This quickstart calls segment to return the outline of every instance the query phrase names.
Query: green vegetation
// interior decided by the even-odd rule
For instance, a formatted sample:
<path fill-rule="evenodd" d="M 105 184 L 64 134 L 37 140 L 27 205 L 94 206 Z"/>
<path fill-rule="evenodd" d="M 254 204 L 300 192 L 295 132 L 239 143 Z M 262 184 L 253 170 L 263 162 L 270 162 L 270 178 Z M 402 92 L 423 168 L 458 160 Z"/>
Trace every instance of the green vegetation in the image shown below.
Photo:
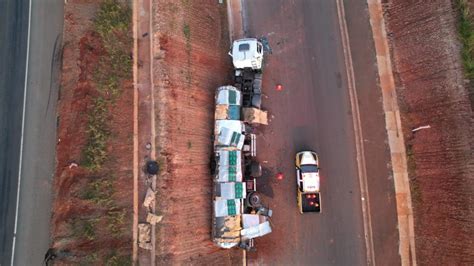
<path fill-rule="evenodd" d="M 410 178 L 409 180 L 412 202 L 415 204 L 419 204 L 422 202 L 421 191 L 419 184 L 416 178 L 416 163 L 415 161 L 413 148 L 412 144 L 408 144 L 406 148 L 407 162 L 407 168 L 408 174 Z"/>
<path fill-rule="evenodd" d="M 185 23 L 184 22 L 183 29 L 183 34 L 185 38 L 186 42 L 186 46 L 187 62 L 185 78 L 186 80 L 187 86 L 190 87 L 192 82 L 191 65 L 191 53 L 192 49 L 191 40 L 191 30 L 189 24 Z"/>
<path fill-rule="evenodd" d="M 466 74 L 469 79 L 474 79 L 474 30 L 473 23 L 467 0 L 458 0 L 457 5 L 459 12 L 459 20 L 458 27 L 460 39 L 463 45 L 462 52 L 462 58 Z"/>
<path fill-rule="evenodd" d="M 117 210 L 113 209 L 109 211 L 108 210 L 107 216 L 108 228 L 110 232 L 112 235 L 117 237 L 121 235 L 122 231 L 122 227 L 124 224 L 124 222 L 126 214 L 126 210 L 125 209 Z"/>
<path fill-rule="evenodd" d="M 85 200 L 88 200 L 102 207 L 110 208 L 113 204 L 113 200 L 112 198 L 114 191 L 113 184 L 111 180 L 103 179 L 105 178 L 100 178 L 89 183 L 86 188 L 82 193 L 81 198 Z"/>
<path fill-rule="evenodd" d="M 90 218 L 88 219 L 77 219 L 73 220 L 71 224 L 72 228 L 73 236 L 78 237 L 85 237 L 86 239 L 91 241 L 95 239 L 96 235 L 96 225 L 100 219 L 96 218 Z"/>
<path fill-rule="evenodd" d="M 132 40 L 130 35 L 131 13 L 130 7 L 115 0 L 105 0 L 101 5 L 94 21 L 94 27 L 96 31 L 101 37 L 106 53 L 100 57 L 94 77 L 94 81 L 98 90 L 99 94 L 93 101 L 93 105 L 89 114 L 87 133 L 88 139 L 86 146 L 83 151 L 84 161 L 84 165 L 89 169 L 93 171 L 100 170 L 107 157 L 107 142 L 110 135 L 107 124 L 109 117 L 108 111 L 113 102 L 120 94 L 122 81 L 131 77 L 132 69 L 132 61 L 130 55 Z"/>
<path fill-rule="evenodd" d="M 123 225 L 125 224 L 126 210 L 118 207 L 113 197 L 115 191 L 113 187 L 113 181 L 106 178 L 98 178 L 87 184 L 89 185 L 81 192 L 80 197 L 82 199 L 92 202 L 102 208 L 101 213 L 106 214 L 101 216 L 96 220 L 106 219 L 108 233 L 115 237 L 120 237 L 122 234 Z M 93 224 L 79 224 L 77 229 L 88 238 L 94 236 L 93 232 Z"/>
<path fill-rule="evenodd" d="M 96 264 L 99 258 L 98 254 L 99 253 L 95 252 L 88 255 L 83 259 L 85 260 L 79 263 L 79 265 L 83 266 L 81 265 L 87 266 Z"/>
<path fill-rule="evenodd" d="M 191 37 L 191 33 L 189 24 L 185 23 L 183 27 L 183 33 L 186 39 L 188 45 L 188 41 L 189 42 Z"/>
<path fill-rule="evenodd" d="M 89 112 L 87 131 L 88 137 L 88 141 L 83 153 L 85 157 L 84 165 L 91 170 L 95 170 L 99 169 L 105 160 L 107 156 L 106 149 L 106 144 L 109 134 L 107 127 L 108 109 L 108 103 L 103 97 L 99 97 L 93 100 L 93 107 L 90 113 Z"/>
<path fill-rule="evenodd" d="M 109 37 L 116 31 L 127 32 L 129 28 L 131 19 L 131 11 L 129 7 L 125 5 L 120 4 L 117 0 L 105 0 L 101 5 L 100 9 L 96 15 L 95 26 L 96 31 L 105 39 Z"/>
<path fill-rule="evenodd" d="M 106 264 L 104 265 L 111 266 L 126 266 L 131 265 L 131 261 L 132 261 L 130 256 L 122 256 L 118 255 L 115 251 L 108 256 L 106 258 Z"/>

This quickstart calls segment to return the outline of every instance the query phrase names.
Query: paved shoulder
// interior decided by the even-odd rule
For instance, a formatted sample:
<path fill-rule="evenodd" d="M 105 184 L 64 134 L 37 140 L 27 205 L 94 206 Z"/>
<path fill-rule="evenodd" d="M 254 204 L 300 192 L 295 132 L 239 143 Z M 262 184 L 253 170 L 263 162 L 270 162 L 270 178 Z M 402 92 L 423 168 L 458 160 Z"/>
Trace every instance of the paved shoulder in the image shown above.
<path fill-rule="evenodd" d="M 52 194 L 52 179 L 54 170 L 56 137 L 56 104 L 58 96 L 58 82 L 62 47 L 63 7 L 64 1 L 41 1 L 41 3 L 32 0 L 31 11 L 30 46 L 29 56 L 27 92 L 25 114 L 24 143 L 21 186 L 18 219 L 17 241 L 15 251 L 15 265 L 36 265 L 42 262 L 45 254 L 49 247 L 50 239 L 50 225 Z"/>

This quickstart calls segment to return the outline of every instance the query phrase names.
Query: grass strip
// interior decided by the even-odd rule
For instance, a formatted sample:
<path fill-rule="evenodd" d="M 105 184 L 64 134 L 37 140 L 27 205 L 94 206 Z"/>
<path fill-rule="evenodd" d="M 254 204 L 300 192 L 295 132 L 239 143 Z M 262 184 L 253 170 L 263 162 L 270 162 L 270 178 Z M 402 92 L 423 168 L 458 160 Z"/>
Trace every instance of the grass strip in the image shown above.
<path fill-rule="evenodd" d="M 120 94 L 122 90 L 121 85 L 123 80 L 131 78 L 132 68 L 132 61 L 130 55 L 132 40 L 129 33 L 131 21 L 131 10 L 129 6 L 116 0 L 105 0 L 101 5 L 94 21 L 94 29 L 101 37 L 106 53 L 100 57 L 94 76 L 94 82 L 99 93 L 93 101 L 91 110 L 89 113 L 87 131 L 88 138 L 87 143 L 83 151 L 85 167 L 93 171 L 100 170 L 107 157 L 107 142 L 110 135 L 109 126 L 109 111 L 115 100 Z"/>
<path fill-rule="evenodd" d="M 474 50 L 474 28 L 471 15 L 468 4 L 468 0 L 457 0 L 457 6 L 459 13 L 458 33 L 459 33 L 460 40 L 463 46 L 461 52 L 463 63 L 465 70 L 466 77 L 470 79 L 474 79 L 474 58 L 473 54 Z"/>

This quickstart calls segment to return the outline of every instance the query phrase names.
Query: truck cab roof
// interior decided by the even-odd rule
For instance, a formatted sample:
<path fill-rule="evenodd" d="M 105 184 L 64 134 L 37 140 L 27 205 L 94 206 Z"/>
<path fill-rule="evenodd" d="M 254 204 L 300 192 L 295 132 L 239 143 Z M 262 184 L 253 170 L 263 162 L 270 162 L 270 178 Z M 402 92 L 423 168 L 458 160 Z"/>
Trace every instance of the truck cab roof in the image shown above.
<path fill-rule="evenodd" d="M 233 64 L 236 69 L 242 69 L 249 68 L 257 70 L 260 70 L 262 66 L 263 56 L 263 45 L 255 38 L 248 38 L 244 39 L 240 39 L 233 42 L 232 48 L 230 53 L 233 59 Z"/>

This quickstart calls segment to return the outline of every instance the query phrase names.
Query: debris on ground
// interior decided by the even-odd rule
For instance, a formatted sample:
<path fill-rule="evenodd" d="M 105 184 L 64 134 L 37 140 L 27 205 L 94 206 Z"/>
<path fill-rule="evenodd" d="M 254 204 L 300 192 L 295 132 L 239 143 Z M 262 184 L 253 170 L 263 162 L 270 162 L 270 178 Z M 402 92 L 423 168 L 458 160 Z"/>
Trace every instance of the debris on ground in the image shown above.
<path fill-rule="evenodd" d="M 138 224 L 138 237 L 139 247 L 144 249 L 149 250 L 152 248 L 151 239 L 151 225 L 147 223 L 142 223 Z"/>
<path fill-rule="evenodd" d="M 149 208 L 151 207 L 155 200 L 155 192 L 150 188 L 148 188 L 146 194 L 143 204 L 144 207 Z"/>
<path fill-rule="evenodd" d="M 160 222 L 161 222 L 161 221 L 163 217 L 152 213 L 148 213 L 147 215 L 147 219 L 146 219 L 148 223 L 152 224 L 150 225 L 155 225 Z"/>
<path fill-rule="evenodd" d="M 242 109 L 244 120 L 245 122 L 253 124 L 259 124 L 268 125 L 268 118 L 267 111 L 264 111 L 260 109 L 254 108 L 244 108 Z"/>
<path fill-rule="evenodd" d="M 146 164 L 146 172 L 150 175 L 156 175 L 159 171 L 159 166 L 157 162 L 155 161 L 148 161 Z"/>

